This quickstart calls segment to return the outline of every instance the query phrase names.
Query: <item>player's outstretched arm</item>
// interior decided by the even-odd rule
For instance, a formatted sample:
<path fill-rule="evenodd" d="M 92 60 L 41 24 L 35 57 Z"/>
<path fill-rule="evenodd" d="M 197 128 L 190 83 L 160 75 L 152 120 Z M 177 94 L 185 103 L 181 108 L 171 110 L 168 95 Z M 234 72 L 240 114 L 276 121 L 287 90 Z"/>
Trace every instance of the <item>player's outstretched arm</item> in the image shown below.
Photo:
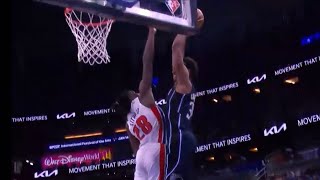
<path fill-rule="evenodd" d="M 185 52 L 185 48 L 187 36 L 178 34 L 175 38 L 173 43 L 172 46 L 172 70 L 176 77 L 176 83 L 175 88 L 176 92 L 183 94 L 191 93 L 192 89 L 192 84 L 189 78 L 189 72 L 183 61 Z"/>
<path fill-rule="evenodd" d="M 139 140 L 134 137 L 131 133 L 129 129 L 128 124 L 126 124 L 126 127 L 129 138 L 130 143 L 134 156 L 136 156 L 136 154 L 139 148 L 140 144 Z"/>
<path fill-rule="evenodd" d="M 155 102 L 152 91 L 152 82 L 153 70 L 154 50 L 154 44 L 156 29 L 152 28 L 149 28 L 148 39 L 147 39 L 144 51 L 142 61 L 143 59 L 143 68 L 142 79 L 139 85 L 139 92 L 140 94 L 139 99 L 142 104 L 147 107 L 152 107 L 155 103 Z"/>

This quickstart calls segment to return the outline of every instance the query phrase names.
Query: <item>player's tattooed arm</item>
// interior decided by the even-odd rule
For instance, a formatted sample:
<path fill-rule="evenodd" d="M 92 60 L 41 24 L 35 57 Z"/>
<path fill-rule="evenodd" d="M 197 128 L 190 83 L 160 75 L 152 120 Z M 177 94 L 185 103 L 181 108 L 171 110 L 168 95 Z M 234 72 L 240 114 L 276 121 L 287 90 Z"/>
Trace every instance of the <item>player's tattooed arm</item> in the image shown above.
<path fill-rule="evenodd" d="M 175 37 L 173 44 L 172 45 L 172 65 L 173 73 L 175 74 L 176 78 L 176 91 L 183 94 L 189 93 L 192 89 L 192 84 L 189 78 L 189 72 L 187 68 L 184 63 L 185 49 L 187 37 L 188 36 L 179 34 Z"/>

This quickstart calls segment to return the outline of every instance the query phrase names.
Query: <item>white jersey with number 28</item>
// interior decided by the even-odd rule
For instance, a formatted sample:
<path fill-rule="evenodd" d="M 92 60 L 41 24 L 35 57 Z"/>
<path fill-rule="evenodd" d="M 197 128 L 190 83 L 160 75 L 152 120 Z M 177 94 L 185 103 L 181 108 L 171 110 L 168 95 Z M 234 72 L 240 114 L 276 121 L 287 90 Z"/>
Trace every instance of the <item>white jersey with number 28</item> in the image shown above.
<path fill-rule="evenodd" d="M 132 101 L 131 108 L 131 113 L 128 114 L 127 119 L 127 123 L 130 131 L 132 135 L 134 135 L 140 142 L 140 146 L 142 146 L 147 143 L 162 143 L 163 139 L 163 134 L 162 119 L 159 111 L 157 106 L 155 104 L 154 106 L 150 108 L 146 107 L 140 103 L 138 96 L 137 98 L 136 98 Z"/>

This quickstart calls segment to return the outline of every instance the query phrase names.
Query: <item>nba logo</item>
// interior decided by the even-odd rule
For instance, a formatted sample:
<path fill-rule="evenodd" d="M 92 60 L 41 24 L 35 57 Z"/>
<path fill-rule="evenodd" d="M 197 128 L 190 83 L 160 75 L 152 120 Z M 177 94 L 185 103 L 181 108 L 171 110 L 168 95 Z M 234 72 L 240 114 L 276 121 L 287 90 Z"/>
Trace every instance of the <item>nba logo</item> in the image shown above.
<path fill-rule="evenodd" d="M 173 16 L 174 14 L 180 6 L 180 4 L 178 0 L 166 0 L 166 5 L 169 9 L 172 14 Z"/>

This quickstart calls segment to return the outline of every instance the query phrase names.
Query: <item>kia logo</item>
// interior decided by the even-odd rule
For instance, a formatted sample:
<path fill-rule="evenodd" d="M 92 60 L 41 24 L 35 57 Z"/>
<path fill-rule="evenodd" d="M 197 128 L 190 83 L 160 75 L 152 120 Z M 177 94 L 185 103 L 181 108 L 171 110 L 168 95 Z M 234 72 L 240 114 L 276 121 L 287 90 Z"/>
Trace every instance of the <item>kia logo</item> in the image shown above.
<path fill-rule="evenodd" d="M 260 82 L 263 80 L 266 80 L 266 74 L 263 74 L 261 77 L 257 76 L 256 76 L 251 79 L 247 79 L 247 83 L 248 85 Z"/>
<path fill-rule="evenodd" d="M 277 134 L 281 132 L 282 131 L 286 131 L 287 128 L 286 123 L 283 123 L 279 128 L 276 126 L 271 127 L 269 130 L 265 129 L 264 130 L 264 136 L 267 136 Z"/>
<path fill-rule="evenodd" d="M 167 103 L 165 99 L 163 99 L 161 100 L 156 102 L 156 105 L 163 105 L 167 104 Z"/>
<path fill-rule="evenodd" d="M 69 113 L 65 113 L 60 115 L 58 113 L 57 117 L 56 115 L 57 119 L 65 119 L 74 118 L 76 115 L 76 113 L 74 112 L 70 114 Z"/>
<path fill-rule="evenodd" d="M 58 169 L 57 169 L 55 170 L 50 173 L 49 172 L 48 170 L 44 171 L 40 173 L 36 172 L 34 175 L 34 178 L 38 178 L 43 177 L 41 178 L 50 177 L 53 175 L 56 176 L 58 175 Z"/>

